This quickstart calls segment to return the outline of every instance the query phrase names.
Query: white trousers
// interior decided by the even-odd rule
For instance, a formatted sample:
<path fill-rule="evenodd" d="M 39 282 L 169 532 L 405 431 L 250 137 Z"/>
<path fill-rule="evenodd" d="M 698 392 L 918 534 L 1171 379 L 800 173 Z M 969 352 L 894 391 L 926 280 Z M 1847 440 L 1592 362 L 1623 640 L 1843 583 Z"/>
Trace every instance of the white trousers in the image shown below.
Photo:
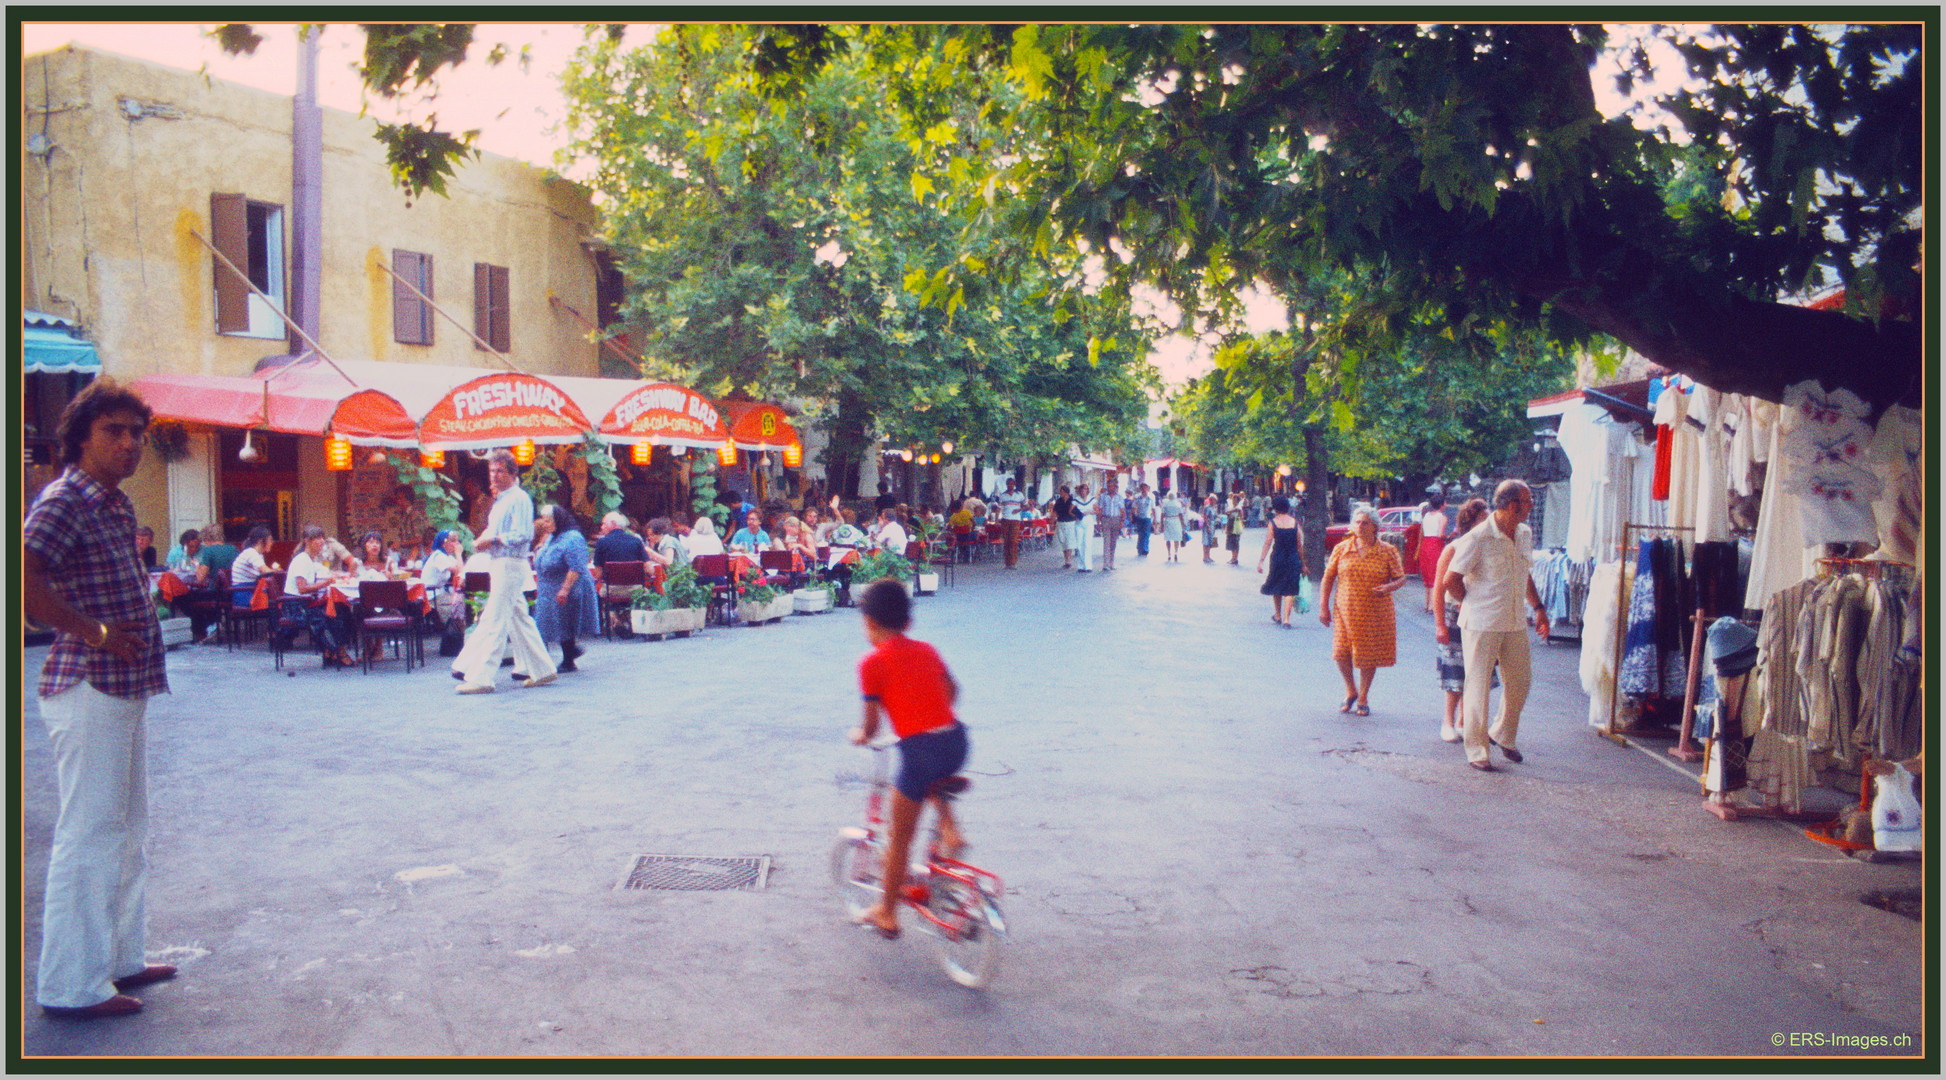
<path fill-rule="evenodd" d="M 1086 515 L 1075 526 L 1075 540 L 1078 551 L 1078 568 L 1086 570 L 1095 569 L 1094 536 L 1096 517 L 1092 515 Z"/>
<path fill-rule="evenodd" d="M 1464 742 L 1468 761 L 1488 761 L 1490 739 L 1503 747 L 1515 749 L 1520 715 L 1530 688 L 1531 657 L 1526 628 L 1518 631 L 1500 632 L 1465 630 L 1461 638 L 1465 675 L 1463 697 Z M 1494 669 L 1497 664 L 1502 682 L 1502 697 L 1499 711 L 1490 728 L 1486 716 Z"/>
<path fill-rule="evenodd" d="M 144 849 L 148 830 L 145 727 L 146 698 L 126 699 L 105 694 L 84 682 L 40 702 L 40 711 L 53 746 L 59 793 L 59 808 L 47 874 L 37 998 L 41 1005 L 86 1008 L 116 995 L 113 980 L 138 973 L 144 968 L 146 861 Z"/>
<path fill-rule="evenodd" d="M 527 569 L 524 557 L 496 557 L 489 561 L 490 589 L 488 598 L 459 655 L 452 661 L 451 670 L 461 673 L 467 685 L 493 686 L 502 657 L 510 644 L 515 659 L 514 672 L 534 678 L 544 678 L 556 672 L 520 587 L 525 583 Z"/>

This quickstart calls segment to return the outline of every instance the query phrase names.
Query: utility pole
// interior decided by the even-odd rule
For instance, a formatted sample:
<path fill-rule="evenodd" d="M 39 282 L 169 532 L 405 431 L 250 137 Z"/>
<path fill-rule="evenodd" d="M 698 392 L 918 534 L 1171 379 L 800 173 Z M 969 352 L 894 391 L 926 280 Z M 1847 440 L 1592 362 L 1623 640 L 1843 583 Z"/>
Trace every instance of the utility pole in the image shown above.
<path fill-rule="evenodd" d="M 299 26 L 298 83 L 293 99 L 292 134 L 292 246 L 290 308 L 294 323 L 313 341 L 319 334 L 321 279 L 322 119 L 317 100 L 319 41 L 324 29 L 323 24 L 307 24 Z M 290 336 L 290 352 L 296 354 L 302 351 L 302 338 L 295 331 Z"/>

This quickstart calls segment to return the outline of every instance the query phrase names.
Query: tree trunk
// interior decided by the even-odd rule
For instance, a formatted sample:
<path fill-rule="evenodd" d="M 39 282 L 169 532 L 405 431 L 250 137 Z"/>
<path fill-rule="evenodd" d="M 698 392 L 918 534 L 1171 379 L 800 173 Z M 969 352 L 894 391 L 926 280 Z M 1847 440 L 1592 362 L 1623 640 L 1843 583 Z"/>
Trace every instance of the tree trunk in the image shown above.
<path fill-rule="evenodd" d="M 840 397 L 838 414 L 829 427 L 829 442 L 824 453 L 830 491 L 848 499 L 857 499 L 860 494 L 858 489 L 863 455 L 871 449 L 866 430 L 868 418 L 861 402 L 853 395 L 845 394 Z"/>
<path fill-rule="evenodd" d="M 1330 496 L 1328 451 L 1325 442 L 1325 431 L 1321 426 L 1307 425 L 1302 430 L 1306 454 L 1306 498 L 1300 521 L 1304 538 L 1305 566 L 1307 574 L 1314 581 L 1321 579 L 1329 551 L 1324 537 L 1330 521 Z"/>

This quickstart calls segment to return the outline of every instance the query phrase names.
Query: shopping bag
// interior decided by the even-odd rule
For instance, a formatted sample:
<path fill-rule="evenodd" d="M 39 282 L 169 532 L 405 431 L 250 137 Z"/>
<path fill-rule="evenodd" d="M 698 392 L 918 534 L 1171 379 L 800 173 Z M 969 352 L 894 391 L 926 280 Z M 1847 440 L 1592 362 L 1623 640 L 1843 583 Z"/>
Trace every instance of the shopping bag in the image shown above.
<path fill-rule="evenodd" d="M 1918 851 L 1923 847 L 1922 810 L 1912 790 L 1913 775 L 1902 765 L 1895 765 L 1891 774 L 1879 776 L 1876 781 L 1876 792 L 1871 811 L 1874 845 L 1879 851 Z"/>
<path fill-rule="evenodd" d="M 1314 587 L 1308 577 L 1300 576 L 1299 589 L 1294 607 L 1295 613 L 1309 613 L 1312 609 L 1312 602 L 1314 594 Z"/>

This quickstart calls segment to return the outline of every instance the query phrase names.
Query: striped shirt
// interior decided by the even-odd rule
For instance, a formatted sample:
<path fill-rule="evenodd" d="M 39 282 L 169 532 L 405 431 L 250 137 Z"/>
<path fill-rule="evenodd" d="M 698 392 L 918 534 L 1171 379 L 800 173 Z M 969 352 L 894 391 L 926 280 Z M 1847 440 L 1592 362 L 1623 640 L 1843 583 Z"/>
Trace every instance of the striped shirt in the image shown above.
<path fill-rule="evenodd" d="M 136 518 L 130 497 L 117 488 L 105 488 L 77 467 L 71 466 L 39 494 L 23 525 L 23 548 L 42 557 L 51 589 L 79 611 L 111 627 L 138 623 L 146 648 L 133 663 L 64 631 L 58 632 L 41 673 L 37 693 L 45 699 L 85 681 L 102 693 L 121 698 L 141 698 L 168 690 L 159 623 L 149 597 L 149 579 L 134 545 Z"/>

